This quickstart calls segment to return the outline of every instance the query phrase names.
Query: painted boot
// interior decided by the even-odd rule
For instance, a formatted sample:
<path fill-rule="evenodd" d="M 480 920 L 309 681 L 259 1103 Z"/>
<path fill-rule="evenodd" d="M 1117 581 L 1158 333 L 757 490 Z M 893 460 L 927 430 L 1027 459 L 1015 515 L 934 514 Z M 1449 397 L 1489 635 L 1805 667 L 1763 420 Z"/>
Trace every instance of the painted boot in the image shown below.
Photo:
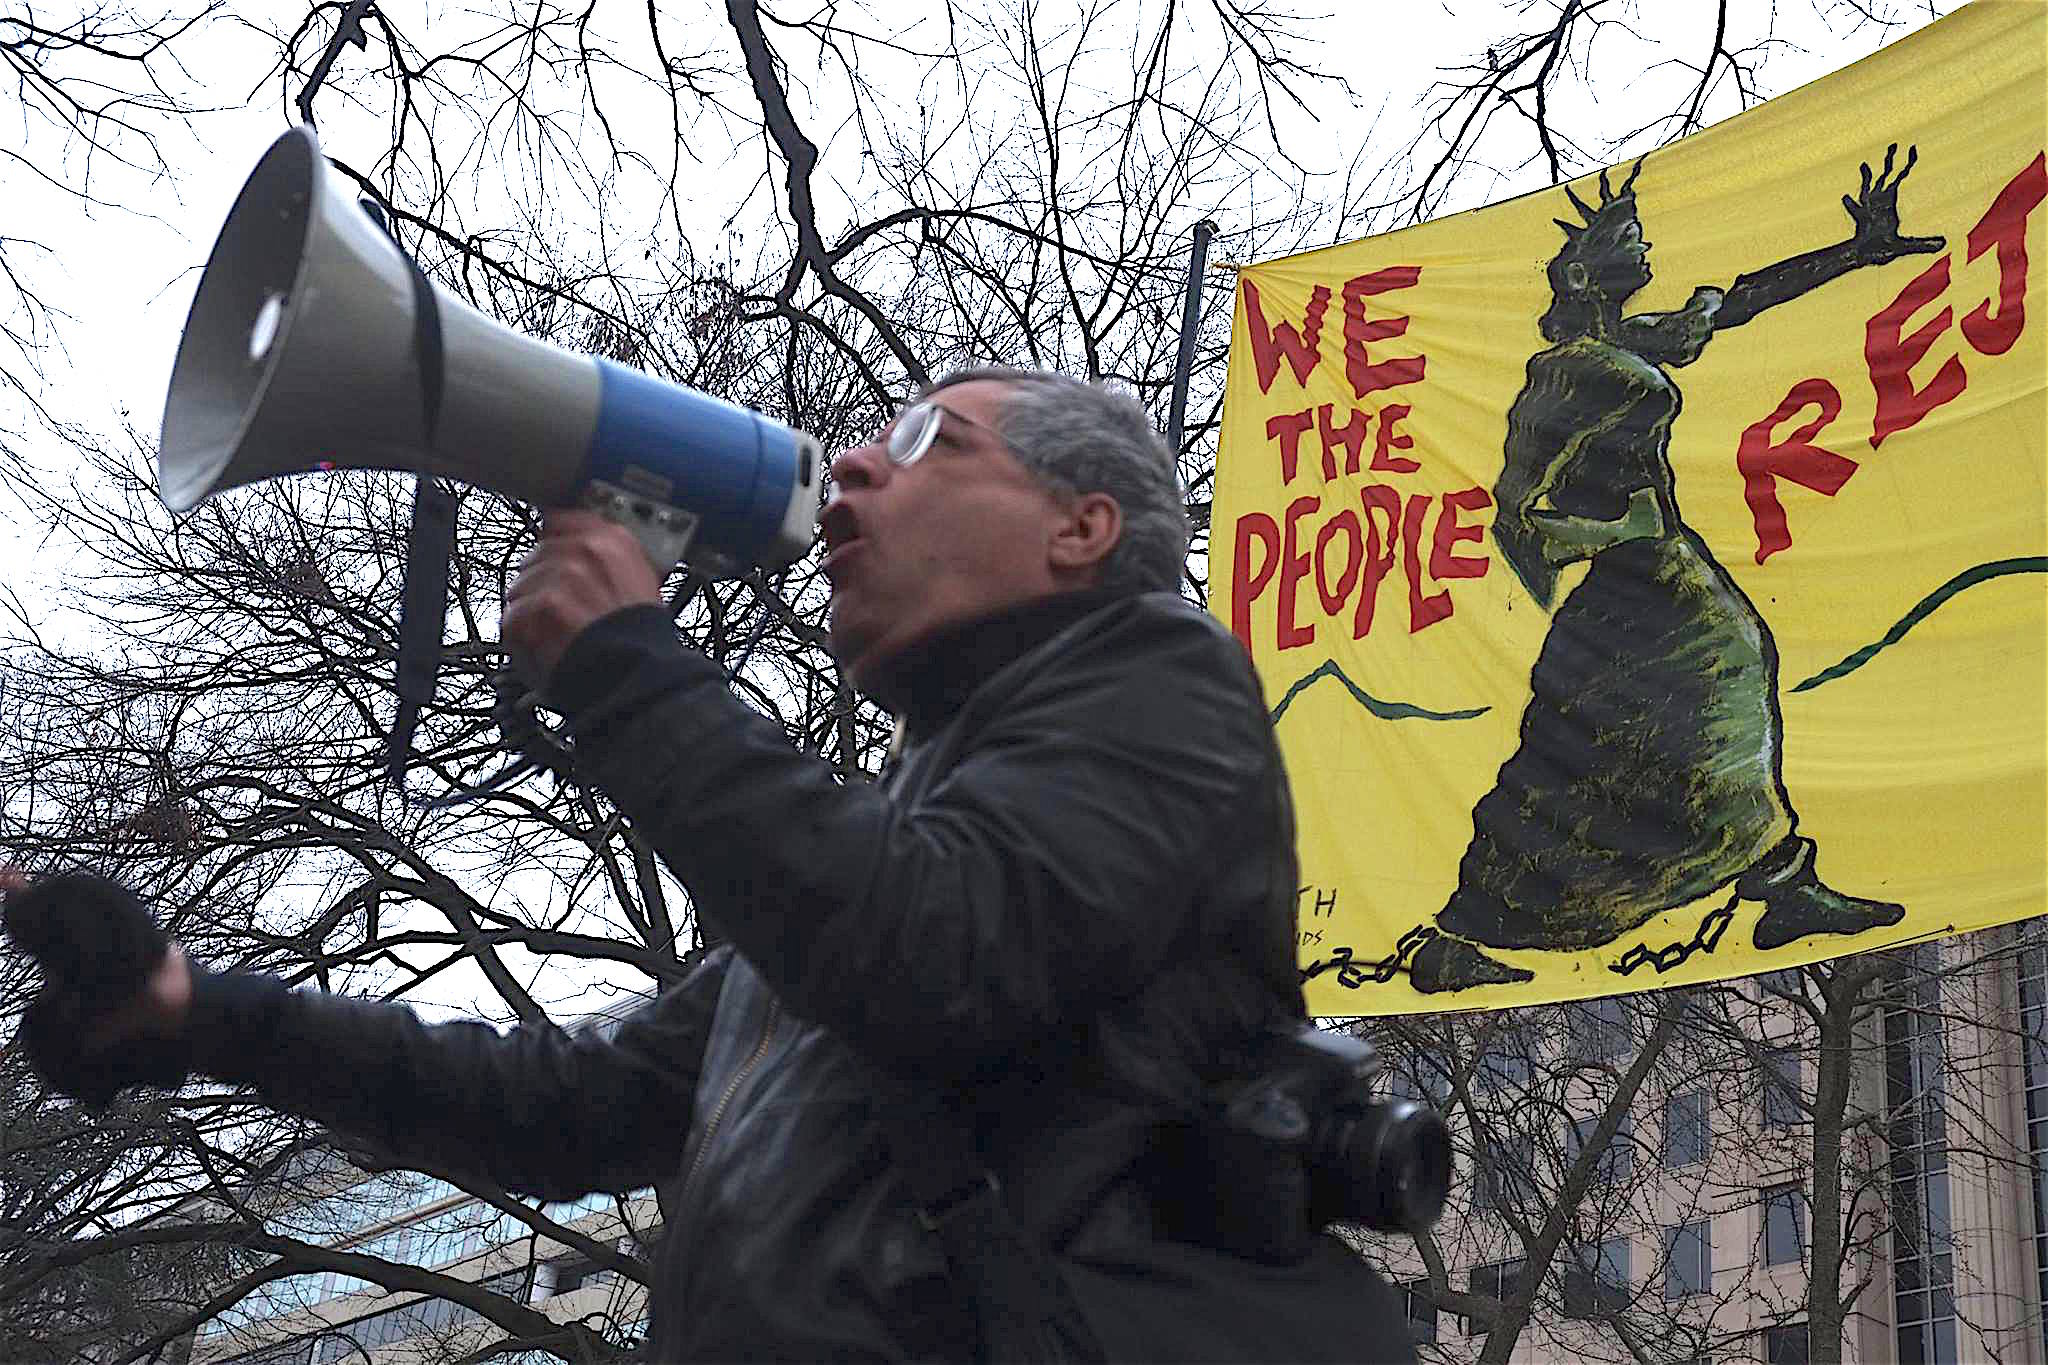
<path fill-rule="evenodd" d="M 1481 985 L 1514 983 L 1533 979 L 1533 973 L 1501 962 L 1489 956 L 1467 940 L 1438 932 L 1418 948 L 1411 966 L 1411 982 L 1416 990 L 1426 993 L 1458 991 Z"/>
<path fill-rule="evenodd" d="M 1753 945 L 1760 950 L 1774 949 L 1811 935 L 1825 933 L 1850 935 L 1900 922 L 1905 912 L 1903 905 L 1866 899 L 1841 893 L 1820 882 L 1814 869 L 1815 846 L 1812 840 L 1794 835 L 1736 881 L 1736 888 L 1743 899 L 1763 902 L 1766 908 L 1753 930 Z"/>

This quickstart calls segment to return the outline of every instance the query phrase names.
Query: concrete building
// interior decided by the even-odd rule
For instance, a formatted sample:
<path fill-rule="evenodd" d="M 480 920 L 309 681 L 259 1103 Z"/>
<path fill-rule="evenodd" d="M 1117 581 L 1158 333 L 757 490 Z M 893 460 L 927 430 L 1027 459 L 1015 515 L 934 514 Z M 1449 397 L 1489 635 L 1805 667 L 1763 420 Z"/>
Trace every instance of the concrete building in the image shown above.
<path fill-rule="evenodd" d="M 1901 973 L 1884 1007 L 1865 1012 L 1849 1049 L 1844 1172 L 1836 1183 L 1844 1209 L 1843 1285 L 1860 1287 L 1844 1336 L 1844 1361 L 1875 1365 L 2048 1365 L 2048 951 L 2012 928 L 1929 944 L 1887 956 Z M 1808 989 L 1796 970 L 1743 982 L 1732 1019 L 1747 1038 L 1745 1067 L 1681 1057 L 1649 1076 L 1594 1168 L 1599 1173 L 1510 1356 L 1515 1365 L 1570 1361 L 1747 1362 L 1801 1365 L 1811 1357 L 1806 1314 L 1813 1261 L 1813 1102 L 1819 1072 L 1815 1027 L 1789 993 Z M 1534 1058 L 1473 1069 L 1557 1141 L 1507 1139 L 1493 1178 L 1466 1168 L 1439 1233 L 1453 1287 L 1496 1295 L 1517 1285 L 1531 1241 L 1515 1232 L 1507 1209 L 1538 1221 L 1601 1108 L 1597 1088 L 1534 1075 L 1547 1048 L 1581 1051 L 1604 1033 L 1619 1065 L 1634 1056 L 1656 996 L 1634 996 L 1572 1008 L 1592 1026 L 1537 1045 Z M 1399 1277 L 1424 1360 L 1473 1361 L 1485 1346 L 1485 1327 L 1438 1308 L 1414 1250 L 1393 1242 L 1375 1248 Z M 1393 1088 L 1422 1092 L 1412 1075 Z"/>
<path fill-rule="evenodd" d="M 274 1232 L 483 1285 L 559 1321 L 580 1320 L 622 1345 L 646 1339 L 646 1290 L 638 1281 L 594 1262 L 591 1255 L 440 1179 L 405 1170 L 369 1175 L 332 1151 L 317 1154 L 289 1184 L 309 1196 L 269 1215 L 265 1223 Z M 447 1299 L 392 1292 L 354 1276 L 329 1272 L 283 1278 L 259 1289 L 204 1326 L 192 1340 L 188 1365 L 440 1365 L 504 1338 L 490 1322 Z M 650 1189 L 623 1198 L 600 1193 L 562 1204 L 526 1203 L 559 1227 L 644 1261 L 660 1218 L 654 1193 Z M 641 1000 L 632 997 L 577 1021 L 570 1030 L 608 1032 Z M 501 1365 L 553 1365 L 554 1355 L 533 1351 L 493 1357 Z"/>
<path fill-rule="evenodd" d="M 522 1220 L 475 1199 L 444 1181 L 403 1171 L 346 1181 L 335 1162 L 322 1182 L 338 1185 L 331 1193 L 270 1220 L 272 1229 L 344 1250 L 417 1267 L 481 1285 L 560 1320 L 578 1319 L 603 1326 L 613 1340 L 645 1339 L 645 1290 L 635 1281 L 595 1264 L 582 1250 L 538 1234 Z M 445 1299 L 390 1292 L 359 1278 L 328 1272 L 275 1280 L 202 1328 L 193 1342 L 189 1365 L 403 1365 L 452 1360 L 504 1335 L 479 1316 Z M 556 1224 L 631 1255 L 642 1255 L 626 1225 L 646 1231 L 658 1217 L 651 1192 L 622 1202 L 603 1194 L 540 1209 Z M 535 1353 L 531 1365 L 555 1358 Z M 515 1354 L 500 1360 L 529 1365 Z"/>

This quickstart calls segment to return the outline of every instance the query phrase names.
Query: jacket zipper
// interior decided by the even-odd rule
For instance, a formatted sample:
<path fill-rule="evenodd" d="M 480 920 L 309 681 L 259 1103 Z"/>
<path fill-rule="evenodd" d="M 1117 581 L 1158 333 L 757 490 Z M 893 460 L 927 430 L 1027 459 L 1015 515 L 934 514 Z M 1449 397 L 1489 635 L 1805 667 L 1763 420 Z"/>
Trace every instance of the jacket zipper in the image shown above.
<path fill-rule="evenodd" d="M 764 1057 L 779 1021 L 780 1000 L 773 998 L 763 1031 L 754 1051 L 729 1082 L 708 1120 L 696 1154 L 677 1201 L 678 1210 L 687 1208 L 687 1198 L 707 1157 L 712 1140 L 722 1120 L 723 1115 L 741 1084 Z"/>

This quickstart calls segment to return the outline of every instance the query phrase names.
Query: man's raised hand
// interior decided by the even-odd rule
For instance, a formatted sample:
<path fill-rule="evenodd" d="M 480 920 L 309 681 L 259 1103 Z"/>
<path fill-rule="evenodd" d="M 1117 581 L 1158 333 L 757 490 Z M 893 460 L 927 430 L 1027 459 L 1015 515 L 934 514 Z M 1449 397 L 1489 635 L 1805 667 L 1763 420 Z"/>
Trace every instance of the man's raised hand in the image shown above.
<path fill-rule="evenodd" d="M 192 973 L 182 950 L 165 936 L 136 897 L 118 884 L 87 873 L 67 873 L 33 882 L 13 864 L 0 865 L 0 894 L 8 937 L 37 961 L 45 980 L 24 1021 L 24 1040 L 34 1067 L 53 1088 L 95 1104 L 105 1104 L 124 1086 L 141 1083 L 174 1085 L 183 1077 L 182 1044 L 192 1000 Z"/>

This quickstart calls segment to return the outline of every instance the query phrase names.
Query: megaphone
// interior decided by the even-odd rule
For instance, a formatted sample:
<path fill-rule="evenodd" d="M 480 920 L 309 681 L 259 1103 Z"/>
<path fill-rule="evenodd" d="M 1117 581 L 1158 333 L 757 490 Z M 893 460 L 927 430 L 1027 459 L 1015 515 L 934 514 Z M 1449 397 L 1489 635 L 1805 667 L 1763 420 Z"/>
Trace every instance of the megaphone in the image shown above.
<path fill-rule="evenodd" d="M 825 462 L 818 441 L 754 412 L 603 359 L 573 353 L 521 335 L 427 281 L 326 162 L 310 129 L 298 126 L 272 144 L 244 186 L 216 240 L 186 323 L 169 386 L 158 455 L 159 494 L 178 513 L 226 489 L 290 474 L 341 468 L 398 470 L 456 480 L 542 506 L 591 505 L 631 527 L 661 570 L 688 556 L 775 569 L 802 557 L 813 540 Z"/>

